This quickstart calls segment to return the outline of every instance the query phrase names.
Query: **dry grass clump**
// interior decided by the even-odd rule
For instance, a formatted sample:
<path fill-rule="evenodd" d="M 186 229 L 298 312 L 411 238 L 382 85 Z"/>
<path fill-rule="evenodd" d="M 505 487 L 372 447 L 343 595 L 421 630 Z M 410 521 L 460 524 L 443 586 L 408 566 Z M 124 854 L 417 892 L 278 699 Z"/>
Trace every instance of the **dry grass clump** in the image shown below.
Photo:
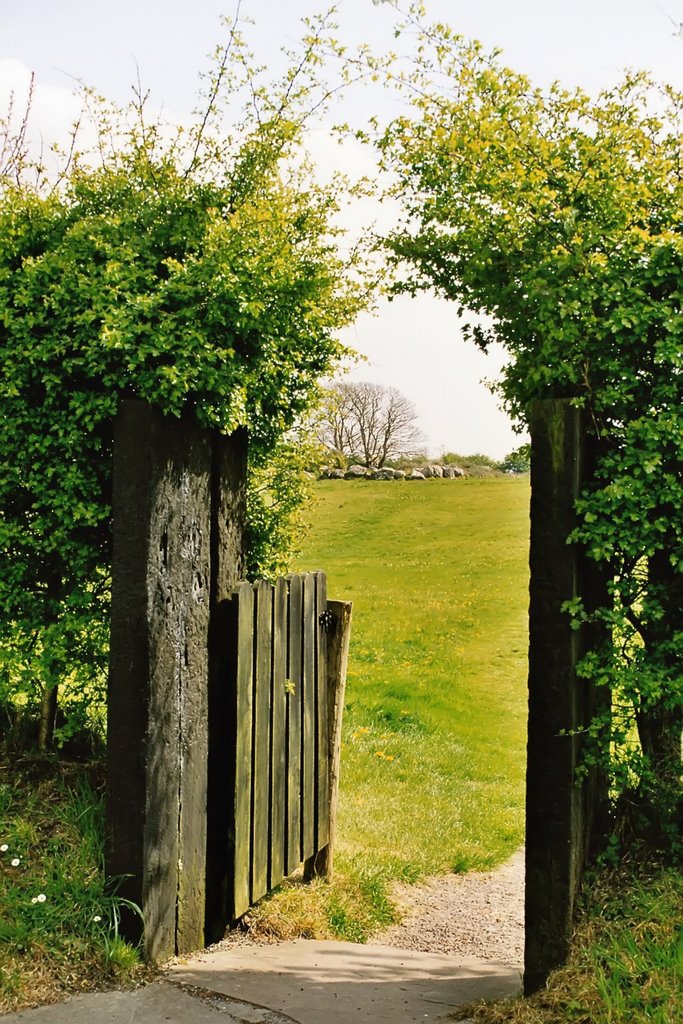
<path fill-rule="evenodd" d="M 316 880 L 311 883 L 304 883 L 300 875 L 288 879 L 272 894 L 250 910 L 243 920 L 242 926 L 256 941 L 273 942 L 300 938 L 315 939 L 342 939 L 347 941 L 364 942 L 380 927 L 394 923 L 398 918 L 398 911 L 389 898 L 390 877 L 355 864 L 353 871 L 337 873 L 331 882 Z"/>
<path fill-rule="evenodd" d="M 261 942 L 273 942 L 286 941 L 297 938 L 316 939 L 331 939 L 333 935 L 325 910 L 323 896 L 327 883 L 318 880 L 305 884 L 300 874 L 287 880 L 272 894 L 266 897 L 248 911 L 240 923 L 239 930 L 248 933 L 251 938 Z"/>

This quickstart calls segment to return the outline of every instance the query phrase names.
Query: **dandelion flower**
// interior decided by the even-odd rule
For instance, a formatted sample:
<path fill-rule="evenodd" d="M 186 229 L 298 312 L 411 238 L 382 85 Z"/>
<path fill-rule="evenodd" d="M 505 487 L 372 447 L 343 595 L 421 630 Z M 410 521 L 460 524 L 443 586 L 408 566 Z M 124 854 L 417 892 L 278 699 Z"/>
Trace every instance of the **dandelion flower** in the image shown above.
<path fill-rule="evenodd" d="M 0 852 L 7 852 L 8 848 L 9 848 L 7 843 L 0 845 Z"/>
<path fill-rule="evenodd" d="M 36 898 L 38 903 L 42 903 L 46 901 L 47 897 L 44 893 L 40 893 Z"/>
<path fill-rule="evenodd" d="M 100 922 L 102 919 L 100 915 L 96 915 L 93 917 L 93 921 L 96 922 Z"/>
<path fill-rule="evenodd" d="M 20 858 L 16 858 L 12 859 L 11 864 L 12 867 L 15 867 L 19 866 L 20 862 Z"/>
<path fill-rule="evenodd" d="M 375 754 L 376 757 L 383 758 L 385 757 L 385 755 L 384 751 L 376 751 Z"/>
<path fill-rule="evenodd" d="M 33 904 L 35 904 L 39 901 L 37 901 L 37 897 L 33 897 L 31 900 L 32 905 Z"/>

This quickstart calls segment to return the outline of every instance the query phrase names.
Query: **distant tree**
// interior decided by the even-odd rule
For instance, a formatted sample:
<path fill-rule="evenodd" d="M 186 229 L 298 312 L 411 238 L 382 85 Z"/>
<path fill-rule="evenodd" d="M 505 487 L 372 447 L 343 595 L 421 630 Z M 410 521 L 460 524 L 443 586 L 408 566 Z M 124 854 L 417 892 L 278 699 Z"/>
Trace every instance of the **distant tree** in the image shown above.
<path fill-rule="evenodd" d="M 500 468 L 505 472 L 520 473 L 525 473 L 530 471 L 530 444 L 525 444 L 507 454 L 500 464 Z"/>
<path fill-rule="evenodd" d="M 336 457 L 367 466 L 381 467 L 389 460 L 417 452 L 424 437 L 417 424 L 417 414 L 413 403 L 395 388 L 367 382 L 333 384 L 326 391 L 317 428 L 319 440 Z"/>
<path fill-rule="evenodd" d="M 497 469 L 501 466 L 495 459 L 482 453 L 476 453 L 469 455 L 465 455 L 453 452 L 445 452 L 439 461 L 445 465 L 476 466 L 483 466 L 492 469 Z"/>

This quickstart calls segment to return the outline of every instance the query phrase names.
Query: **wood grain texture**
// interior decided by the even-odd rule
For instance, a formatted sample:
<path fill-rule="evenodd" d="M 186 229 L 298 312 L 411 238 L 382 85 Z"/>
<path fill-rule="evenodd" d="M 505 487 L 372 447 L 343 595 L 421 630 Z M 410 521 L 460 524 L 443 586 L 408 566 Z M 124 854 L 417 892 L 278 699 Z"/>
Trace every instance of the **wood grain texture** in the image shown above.
<path fill-rule="evenodd" d="M 286 703 L 288 616 L 288 586 L 286 580 L 279 579 L 274 589 L 273 650 L 271 733 L 271 841 L 269 865 L 269 888 L 274 888 L 285 876 L 286 814 L 286 784 L 288 745 L 286 730 Z"/>
<path fill-rule="evenodd" d="M 525 991 L 529 994 L 542 986 L 551 970 L 563 963 L 567 955 L 581 879 L 601 799 L 599 781 L 590 773 L 577 785 L 577 768 L 581 762 L 582 740 L 595 703 L 591 684 L 576 673 L 588 639 L 585 631 L 572 629 L 570 618 L 563 609 L 563 603 L 581 595 L 591 608 L 607 600 L 605 580 L 602 601 L 596 595 L 595 569 L 577 546 L 566 543 L 577 522 L 575 503 L 591 472 L 582 413 L 567 400 L 535 401 L 531 411 L 531 493 L 529 699 L 526 808 Z"/>
<path fill-rule="evenodd" d="M 270 735 L 271 716 L 273 587 L 265 581 L 259 581 L 254 586 L 256 605 L 256 616 L 253 735 L 253 797 L 252 830 L 251 900 L 255 902 L 268 892 L 268 862 L 270 846 Z"/>
<path fill-rule="evenodd" d="M 205 943 L 210 944 L 222 938 L 234 912 L 232 904 L 235 863 L 235 810 L 237 767 L 237 694 L 236 690 L 239 599 L 231 596 L 244 573 L 246 546 L 246 483 L 247 437 L 245 431 L 239 430 L 229 438 L 214 432 L 212 442 L 211 549 L 211 592 L 210 597 L 208 718 L 209 734 L 207 796 L 207 849 Z"/>
<path fill-rule="evenodd" d="M 288 747 L 287 770 L 287 842 L 286 873 L 290 874 L 297 869 L 302 860 L 301 836 L 302 750 L 303 652 L 303 581 L 300 575 L 288 577 L 289 593 L 288 639 L 287 743 Z"/>
<path fill-rule="evenodd" d="M 251 873 L 252 813 L 252 802 L 254 667 L 254 656 L 255 600 L 253 587 L 247 583 L 240 583 L 236 590 L 234 599 L 238 602 L 238 631 L 234 705 L 235 723 L 235 760 L 236 766 L 234 787 L 225 795 L 234 802 L 234 834 L 231 838 L 234 852 L 232 857 L 233 873 L 233 890 L 230 905 L 230 919 L 235 921 L 246 912 L 251 903 L 250 880 Z"/>
<path fill-rule="evenodd" d="M 315 753 L 316 799 L 315 849 L 319 851 L 329 842 L 330 759 L 330 728 L 329 717 L 327 645 L 328 638 L 327 597 L 326 575 L 319 571 L 316 575 L 316 605 L 315 628 L 316 649 L 315 654 L 316 678 L 316 734 Z"/>
<path fill-rule="evenodd" d="M 302 858 L 305 861 L 315 853 L 316 772 L 315 751 L 317 730 L 315 717 L 316 707 L 316 579 L 315 573 L 305 573 L 303 577 L 303 697 L 302 712 L 303 716 L 302 731 L 303 735 L 302 750 L 302 789 L 301 804 L 302 826 Z"/>
<path fill-rule="evenodd" d="M 338 798 L 341 762 L 341 738 L 352 616 L 352 602 L 328 601 L 327 608 L 332 619 L 327 634 L 327 667 L 329 744 L 329 819 L 327 844 L 322 846 L 315 856 L 311 871 L 312 876 L 332 878 L 334 873 L 334 860 Z"/>
<path fill-rule="evenodd" d="M 206 802 L 208 635 L 211 436 L 189 419 L 166 418 L 141 401 L 125 401 L 115 424 L 113 499 L 114 529 L 110 681 L 108 707 L 107 874 L 128 876 L 120 892 L 144 909 L 144 952 L 151 961 L 172 955 L 178 947 L 194 948 L 203 941 L 206 822 L 201 810 Z M 140 923 L 125 914 L 121 924 L 128 937 L 139 938 Z"/>

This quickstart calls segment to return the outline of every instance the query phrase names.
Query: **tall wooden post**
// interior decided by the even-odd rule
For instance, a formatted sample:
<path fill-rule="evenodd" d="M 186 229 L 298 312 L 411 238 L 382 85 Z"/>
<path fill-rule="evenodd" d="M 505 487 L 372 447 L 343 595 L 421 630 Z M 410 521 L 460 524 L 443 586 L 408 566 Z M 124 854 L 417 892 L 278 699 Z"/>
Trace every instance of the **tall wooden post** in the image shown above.
<path fill-rule="evenodd" d="M 596 693 L 593 685 L 577 675 L 577 665 L 596 633 L 572 628 L 569 614 L 561 609 L 565 602 L 581 595 L 592 608 L 606 601 L 606 579 L 576 546 L 566 543 L 576 524 L 575 502 L 592 471 L 592 461 L 582 425 L 582 414 L 565 399 L 535 402 L 531 418 L 531 493 L 529 702 L 526 805 L 526 904 L 525 989 L 528 994 L 541 986 L 552 969 L 565 961 L 586 855 L 592 844 L 605 795 L 604 781 L 594 771 L 581 781 L 576 777 L 583 749 L 583 731 L 605 695 Z"/>
<path fill-rule="evenodd" d="M 113 538 L 110 679 L 108 704 L 107 787 L 107 874 L 124 877 L 118 892 L 141 908 L 145 925 L 133 914 L 124 915 L 122 931 L 134 940 L 142 936 L 146 957 L 154 961 L 204 946 L 205 905 L 210 616 L 221 578 L 232 578 L 226 562 L 239 560 L 240 528 L 229 522 L 240 501 L 222 493 L 224 477 L 230 489 L 231 465 L 242 467 L 241 455 L 232 458 L 230 438 L 219 439 L 188 416 L 181 419 L 166 417 L 142 401 L 124 401 L 115 425 L 113 481 Z M 211 556 L 219 534 L 223 539 L 220 559 Z"/>
<path fill-rule="evenodd" d="M 246 573 L 246 514 L 247 432 L 239 430 L 229 437 L 215 437 L 213 449 L 211 558 L 211 617 L 209 639 L 209 749 L 207 803 L 207 859 L 205 925 L 205 942 L 209 944 L 222 938 L 230 918 L 228 910 L 230 804 L 236 783 L 231 750 L 235 742 L 237 722 L 231 721 L 231 703 L 228 683 L 230 659 L 236 656 L 237 633 L 229 613 L 229 599 L 234 589 Z"/>
<path fill-rule="evenodd" d="M 334 871 L 334 855 L 340 774 L 342 724 L 351 630 L 352 601 L 327 601 L 327 607 L 330 617 L 330 623 L 327 640 L 328 729 L 329 733 L 329 842 L 320 849 L 314 857 L 304 865 L 305 877 L 310 880 L 314 877 L 332 878 Z"/>

